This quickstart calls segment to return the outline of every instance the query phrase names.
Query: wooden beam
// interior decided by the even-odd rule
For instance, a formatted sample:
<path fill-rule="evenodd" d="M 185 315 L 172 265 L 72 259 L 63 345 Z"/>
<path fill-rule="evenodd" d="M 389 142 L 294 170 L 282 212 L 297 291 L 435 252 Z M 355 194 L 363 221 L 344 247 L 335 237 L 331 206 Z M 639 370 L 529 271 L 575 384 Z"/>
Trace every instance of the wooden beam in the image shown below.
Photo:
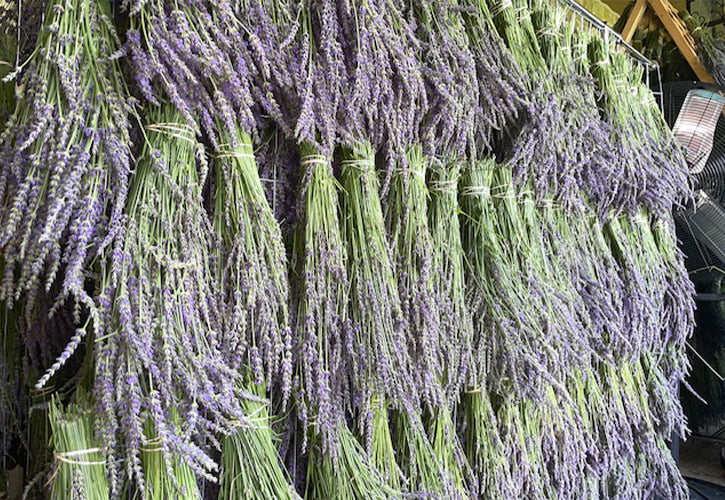
<path fill-rule="evenodd" d="M 631 10 L 626 23 L 621 33 L 621 35 L 625 42 L 630 43 L 635 32 L 642 19 L 647 7 L 647 0 L 637 0 L 635 4 Z"/>
<path fill-rule="evenodd" d="M 712 77 L 704 67 L 699 57 L 695 43 L 681 19 L 668 0 L 648 0 L 649 4 L 653 9 L 668 32 L 673 39 L 681 53 L 693 70 L 700 81 L 707 83 L 715 83 Z"/>

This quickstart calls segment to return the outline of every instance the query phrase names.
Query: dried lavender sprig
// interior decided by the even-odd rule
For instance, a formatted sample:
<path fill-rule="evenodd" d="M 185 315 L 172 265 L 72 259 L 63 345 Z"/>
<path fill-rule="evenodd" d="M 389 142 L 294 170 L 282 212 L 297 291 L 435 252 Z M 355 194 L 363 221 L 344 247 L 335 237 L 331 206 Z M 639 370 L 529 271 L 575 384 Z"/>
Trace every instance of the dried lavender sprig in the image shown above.
<path fill-rule="evenodd" d="M 223 344 L 233 366 L 251 368 L 256 383 L 275 387 L 286 401 L 289 396 L 292 369 L 291 346 L 288 306 L 287 259 L 280 228 L 267 201 L 257 169 L 251 137 L 240 129 L 228 130 L 219 126 L 218 135 L 224 146 L 215 154 L 214 162 L 216 169 L 214 227 L 221 243 L 218 249 L 221 316 L 224 332 Z"/>
<path fill-rule="evenodd" d="M 126 198 L 131 160 L 128 117 L 133 112 L 118 63 L 112 56 L 120 45 L 110 18 L 110 6 L 107 0 L 76 0 L 69 2 L 54 1 L 48 6 L 43 29 L 37 41 L 36 49 L 23 69 L 20 85 L 25 89 L 8 126 L 0 139 L 0 155 L 3 159 L 3 168 L 0 174 L 1 221 L 0 248 L 5 265 L 0 296 L 12 302 L 23 296 L 31 307 L 41 289 L 49 290 L 55 282 L 63 283 L 57 301 L 71 298 L 87 307 L 98 323 L 96 305 L 84 288 L 86 267 L 115 239 L 122 227 L 122 212 Z"/>
<path fill-rule="evenodd" d="M 235 421 L 247 422 L 239 399 L 253 396 L 239 390 L 240 375 L 228 361 L 222 344 L 209 244 L 214 241 L 211 222 L 202 204 L 201 191 L 206 172 L 202 147 L 196 140 L 193 128 L 185 124 L 180 113 L 169 104 L 148 109 L 144 148 L 136 170 L 126 208 L 128 222 L 124 241 L 116 244 L 108 264 L 103 270 L 99 303 L 103 308 L 103 320 L 95 345 L 95 392 L 100 414 L 100 436 L 107 452 L 113 491 L 118 491 L 122 464 L 128 477 L 134 479 L 142 495 L 146 491 L 139 451 L 147 444 L 142 427 L 148 418 L 152 423 L 169 473 L 173 478 L 172 462 L 181 460 L 200 476 L 212 480 L 216 465 L 204 448 L 209 443 L 216 443 L 215 434 L 231 432 Z"/>

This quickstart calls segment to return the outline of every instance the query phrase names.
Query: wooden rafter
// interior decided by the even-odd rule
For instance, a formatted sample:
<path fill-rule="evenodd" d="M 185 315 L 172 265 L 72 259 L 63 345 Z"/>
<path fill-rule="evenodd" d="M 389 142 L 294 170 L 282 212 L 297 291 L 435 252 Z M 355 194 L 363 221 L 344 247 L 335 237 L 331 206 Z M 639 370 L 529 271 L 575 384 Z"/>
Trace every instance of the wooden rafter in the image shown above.
<path fill-rule="evenodd" d="M 648 7 L 653 10 L 700 81 L 713 84 L 714 79 L 704 67 L 698 54 L 694 40 L 676 11 L 668 0 L 637 0 L 630 13 L 621 35 L 626 42 L 630 42 Z"/>

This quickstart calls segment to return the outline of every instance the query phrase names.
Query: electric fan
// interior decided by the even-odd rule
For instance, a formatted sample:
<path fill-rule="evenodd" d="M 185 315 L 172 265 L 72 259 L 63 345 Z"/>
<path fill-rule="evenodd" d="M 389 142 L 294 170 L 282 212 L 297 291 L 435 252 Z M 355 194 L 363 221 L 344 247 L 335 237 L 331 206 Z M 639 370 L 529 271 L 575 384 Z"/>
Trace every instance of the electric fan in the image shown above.
<path fill-rule="evenodd" d="M 686 256 L 686 264 L 692 280 L 698 285 L 710 282 L 725 275 L 725 187 L 725 121 L 722 111 L 725 104 L 724 89 L 715 85 L 696 82 L 678 82 L 663 85 L 664 116 L 684 150 L 690 167 L 690 180 L 696 194 L 694 202 L 687 207 L 676 211 L 675 219 L 682 250 Z"/>

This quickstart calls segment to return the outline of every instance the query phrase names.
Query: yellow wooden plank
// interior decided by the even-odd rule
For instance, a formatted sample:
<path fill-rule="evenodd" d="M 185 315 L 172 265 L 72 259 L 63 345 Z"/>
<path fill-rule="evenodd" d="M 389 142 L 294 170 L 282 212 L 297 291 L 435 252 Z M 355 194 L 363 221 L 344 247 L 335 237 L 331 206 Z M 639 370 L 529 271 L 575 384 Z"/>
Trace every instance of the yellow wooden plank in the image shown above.
<path fill-rule="evenodd" d="M 648 0 L 649 4 L 653 9 L 668 32 L 673 39 L 681 53 L 693 70 L 700 81 L 710 83 L 715 81 L 704 67 L 698 55 L 695 43 L 678 14 L 671 5 L 668 0 Z"/>
<path fill-rule="evenodd" d="M 637 0 L 631 11 L 621 34 L 622 38 L 628 43 L 630 43 L 635 32 L 642 19 L 647 7 L 647 0 Z"/>

